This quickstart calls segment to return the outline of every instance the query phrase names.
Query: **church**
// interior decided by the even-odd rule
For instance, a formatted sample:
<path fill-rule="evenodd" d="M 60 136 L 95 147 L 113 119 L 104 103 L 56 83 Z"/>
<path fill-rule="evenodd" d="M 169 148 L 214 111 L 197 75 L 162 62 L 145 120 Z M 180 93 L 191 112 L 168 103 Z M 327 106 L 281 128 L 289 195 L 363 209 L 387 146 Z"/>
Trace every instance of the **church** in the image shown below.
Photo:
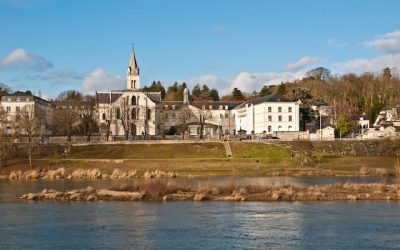
<path fill-rule="evenodd" d="M 139 136 L 151 136 L 158 135 L 160 130 L 159 119 L 159 109 L 161 101 L 161 92 L 142 92 L 140 88 L 140 70 L 136 60 L 134 49 L 132 48 L 129 65 L 128 64 L 127 75 L 126 89 L 106 92 L 96 92 L 97 114 L 97 119 L 99 126 L 101 135 L 106 136 L 107 141 L 111 135 L 115 140 L 117 137 L 132 138 Z"/>

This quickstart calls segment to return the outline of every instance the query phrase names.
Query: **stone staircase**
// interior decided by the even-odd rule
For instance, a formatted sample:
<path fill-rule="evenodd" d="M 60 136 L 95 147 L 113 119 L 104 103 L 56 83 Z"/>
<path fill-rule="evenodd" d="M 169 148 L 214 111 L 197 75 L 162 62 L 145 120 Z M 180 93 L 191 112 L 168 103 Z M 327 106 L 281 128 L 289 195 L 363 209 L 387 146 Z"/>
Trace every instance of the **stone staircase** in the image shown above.
<path fill-rule="evenodd" d="M 231 158 L 232 156 L 232 151 L 229 143 L 228 140 L 224 140 L 224 146 L 225 152 L 227 157 Z"/>

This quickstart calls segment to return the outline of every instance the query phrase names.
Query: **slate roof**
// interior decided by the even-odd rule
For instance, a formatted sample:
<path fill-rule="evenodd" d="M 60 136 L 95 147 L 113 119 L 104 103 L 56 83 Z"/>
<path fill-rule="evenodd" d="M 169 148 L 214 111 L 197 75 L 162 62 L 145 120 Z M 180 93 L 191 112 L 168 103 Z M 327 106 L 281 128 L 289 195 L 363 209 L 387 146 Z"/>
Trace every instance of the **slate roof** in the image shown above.
<path fill-rule="evenodd" d="M 113 103 L 120 97 L 124 94 L 130 92 L 138 92 L 142 93 L 148 97 L 151 100 L 156 103 L 160 103 L 161 101 L 161 93 L 159 92 L 148 92 L 134 91 L 123 90 L 119 91 L 103 92 L 98 92 L 96 93 L 97 103 L 102 104 L 106 104 Z"/>
<path fill-rule="evenodd" d="M 255 105 L 267 102 L 291 102 L 290 100 L 285 97 L 281 96 L 277 94 L 273 94 L 262 97 L 261 97 L 247 101 L 235 107 L 234 109 L 239 109 L 244 107 L 248 104 L 251 104 Z"/>

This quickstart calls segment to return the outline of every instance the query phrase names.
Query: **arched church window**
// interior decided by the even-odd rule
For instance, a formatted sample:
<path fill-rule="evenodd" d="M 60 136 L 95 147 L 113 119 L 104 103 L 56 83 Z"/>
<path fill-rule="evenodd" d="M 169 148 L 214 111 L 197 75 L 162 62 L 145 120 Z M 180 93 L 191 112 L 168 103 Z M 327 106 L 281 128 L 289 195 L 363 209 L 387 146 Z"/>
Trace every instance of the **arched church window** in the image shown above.
<path fill-rule="evenodd" d="M 132 109 L 131 112 L 131 119 L 136 119 L 136 109 Z"/>
<path fill-rule="evenodd" d="M 131 80 L 131 89 L 135 88 L 134 87 L 134 82 L 135 81 Z"/>
<path fill-rule="evenodd" d="M 131 101 L 131 105 L 136 105 L 136 96 L 132 96 Z"/>

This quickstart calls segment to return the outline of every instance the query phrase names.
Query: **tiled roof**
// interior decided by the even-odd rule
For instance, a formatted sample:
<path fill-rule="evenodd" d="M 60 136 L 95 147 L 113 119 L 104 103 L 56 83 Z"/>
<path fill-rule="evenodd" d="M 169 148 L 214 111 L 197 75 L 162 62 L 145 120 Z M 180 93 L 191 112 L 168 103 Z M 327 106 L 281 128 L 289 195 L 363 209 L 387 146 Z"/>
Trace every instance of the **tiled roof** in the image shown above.
<path fill-rule="evenodd" d="M 291 102 L 290 100 L 285 97 L 281 96 L 277 94 L 272 94 L 270 95 L 269 95 L 250 100 L 241 104 L 236 107 L 235 108 L 235 109 L 239 109 L 244 107 L 248 104 L 252 104 L 255 105 L 260 104 L 266 102 Z"/>

